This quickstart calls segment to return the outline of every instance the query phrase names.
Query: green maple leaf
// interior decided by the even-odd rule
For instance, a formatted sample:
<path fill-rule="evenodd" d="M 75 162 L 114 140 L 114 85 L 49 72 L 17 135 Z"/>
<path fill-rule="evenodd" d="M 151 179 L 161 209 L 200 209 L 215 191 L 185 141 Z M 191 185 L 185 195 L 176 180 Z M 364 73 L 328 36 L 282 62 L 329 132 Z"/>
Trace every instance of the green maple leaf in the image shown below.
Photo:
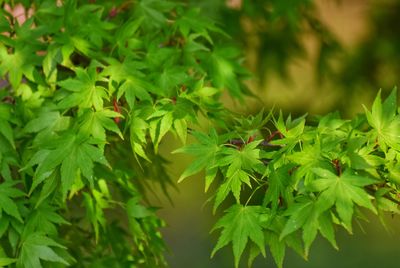
<path fill-rule="evenodd" d="M 36 62 L 36 55 L 28 45 L 22 48 L 16 47 L 14 53 L 10 54 L 7 52 L 7 48 L 2 44 L 0 44 L 0 77 L 4 77 L 8 72 L 8 78 L 13 88 L 17 89 L 21 83 L 22 77 L 24 76 L 33 81 L 33 75 L 34 67 L 33 63 Z"/>
<path fill-rule="evenodd" d="M 147 82 L 143 79 L 138 77 L 127 77 L 126 79 L 119 88 L 118 93 L 118 99 L 124 94 L 127 101 L 130 107 L 133 108 L 136 101 L 136 98 L 140 100 L 145 100 L 152 101 L 152 98 L 149 92 L 153 92 L 153 86 Z"/>
<path fill-rule="evenodd" d="M 244 206 L 237 204 L 226 210 L 226 214 L 217 222 L 213 229 L 214 230 L 224 228 L 223 229 L 216 245 L 213 250 L 212 257 L 217 251 L 231 242 L 235 261 L 235 267 L 238 267 L 241 256 L 249 240 L 255 243 L 263 254 L 265 256 L 264 239 L 264 235 L 260 217 L 266 210 L 260 206 Z"/>
<path fill-rule="evenodd" d="M 110 118 L 122 117 L 121 114 L 111 110 L 106 109 L 94 111 L 93 108 L 85 111 L 79 119 L 80 123 L 80 130 L 79 128 L 80 133 L 88 134 L 93 136 L 93 138 L 98 139 L 104 142 L 106 141 L 106 129 L 111 131 L 119 135 L 121 139 L 123 139 L 123 135 L 115 122 Z"/>
<path fill-rule="evenodd" d="M 286 151 L 293 147 L 299 142 L 300 138 L 303 133 L 305 129 L 305 116 L 303 116 L 297 119 L 292 121 L 290 115 L 288 118 L 285 124 L 281 110 L 280 113 L 278 120 L 275 120 L 274 123 L 277 129 L 283 136 L 283 138 L 277 140 L 271 141 L 272 144 L 287 145 L 285 149 Z"/>
<path fill-rule="evenodd" d="M 171 128 L 173 124 L 173 120 L 174 120 L 172 112 L 167 110 L 161 109 L 162 110 L 157 110 L 151 117 L 150 116 L 151 120 L 149 123 L 149 128 L 150 136 L 154 146 L 155 152 L 157 152 L 160 141 Z"/>
<path fill-rule="evenodd" d="M 267 204 L 271 203 L 273 209 L 277 209 L 282 197 L 285 202 L 290 202 L 292 198 L 292 187 L 289 186 L 293 183 L 293 178 L 290 174 L 290 172 L 296 165 L 292 163 L 278 168 L 275 170 L 272 166 L 267 170 L 270 174 L 268 177 L 268 182 L 269 186 L 265 195 L 264 199 L 263 204 L 267 205 Z"/>
<path fill-rule="evenodd" d="M 103 47 L 103 41 L 105 40 L 109 41 L 114 39 L 112 37 L 110 34 L 110 30 L 116 28 L 116 25 L 109 21 L 102 20 L 103 13 L 104 9 L 91 5 L 85 5 L 75 10 L 75 18 L 74 23 L 78 22 L 84 25 L 84 27 L 78 27 L 78 35 L 87 39 L 97 48 L 99 49 Z M 73 26 L 69 29 L 73 30 L 77 26 Z"/>
<path fill-rule="evenodd" d="M 313 179 L 316 175 L 312 172 L 312 168 L 317 167 L 322 167 L 326 165 L 326 161 L 322 156 L 321 144 L 318 139 L 315 144 L 311 145 L 307 144 L 307 143 L 303 146 L 301 151 L 291 153 L 287 155 L 287 159 L 299 165 L 295 173 L 297 180 L 302 180 L 300 179 L 304 178 L 305 185 L 306 184 Z"/>
<path fill-rule="evenodd" d="M 194 33 L 205 38 L 208 42 L 213 43 L 208 31 L 223 33 L 225 33 L 217 27 L 216 27 L 214 22 L 207 18 L 202 19 L 204 20 L 199 20 L 197 16 L 201 16 L 199 9 L 190 9 L 184 14 L 178 18 L 174 24 L 174 27 L 178 29 L 182 34 L 187 39 L 190 33 Z"/>
<path fill-rule="evenodd" d="M 138 17 L 143 17 L 147 23 L 143 24 L 154 26 L 158 28 L 163 25 L 167 22 L 167 17 L 163 14 L 168 12 L 174 8 L 178 4 L 172 2 L 166 1 L 148 0 L 140 1 L 135 9 L 135 15 Z"/>
<path fill-rule="evenodd" d="M 230 192 L 232 192 L 235 198 L 237 203 L 240 203 L 240 195 L 242 183 L 244 183 L 251 187 L 250 179 L 249 174 L 242 170 L 238 169 L 231 176 L 227 178 L 225 182 L 219 186 L 215 199 L 215 201 L 213 209 L 214 213 L 219 206 L 226 198 Z"/>
<path fill-rule="evenodd" d="M 155 93 L 156 91 L 153 85 L 148 82 L 144 73 L 140 71 L 142 69 L 146 67 L 146 65 L 138 61 L 133 60 L 128 58 L 121 62 L 114 59 L 106 59 L 109 64 L 104 70 L 101 75 L 109 78 L 110 82 L 110 88 L 114 88 L 114 83 L 118 86 L 118 90 L 117 99 L 120 99 L 124 94 L 130 108 L 133 108 L 136 102 L 136 97 L 140 100 L 144 100 L 153 101 L 150 93 Z"/>
<path fill-rule="evenodd" d="M 254 166 L 256 166 L 263 163 L 260 160 L 260 149 L 255 148 L 260 144 L 261 141 L 254 141 L 249 143 L 244 146 L 239 150 L 231 148 L 226 148 L 221 152 L 226 155 L 219 161 L 219 166 L 229 165 L 227 172 L 227 177 L 231 176 L 237 169 L 252 170 Z"/>
<path fill-rule="evenodd" d="M 284 215 L 289 215 L 290 217 L 280 235 L 281 240 L 288 235 L 297 230 L 301 228 L 303 229 L 303 239 L 305 246 L 305 251 L 307 257 L 308 255 L 310 246 L 315 239 L 318 231 L 319 230 L 324 237 L 337 249 L 336 242 L 334 236 L 334 232 L 332 220 L 328 211 L 323 212 L 324 208 L 321 209 L 316 201 L 308 198 L 302 198 L 300 201 L 290 206 L 287 211 L 284 212 Z"/>
<path fill-rule="evenodd" d="M 148 127 L 148 123 L 144 120 L 138 115 L 138 111 L 136 111 L 132 117 L 131 119 L 130 126 L 130 142 L 133 153 L 138 155 L 150 162 L 150 160 L 147 156 L 143 147 L 147 144 L 146 135 Z"/>
<path fill-rule="evenodd" d="M 240 197 L 241 187 L 243 183 L 251 187 L 249 172 L 256 166 L 262 164 L 260 160 L 260 150 L 256 148 L 261 141 L 255 141 L 245 145 L 241 150 L 230 148 L 225 148 L 220 152 L 226 155 L 216 163 L 220 166 L 224 166 L 228 165 L 226 173 L 226 180 L 218 189 L 215 201 L 214 208 L 214 212 L 217 208 L 223 201 L 226 198 L 230 191 L 232 192 L 237 202 L 240 203 Z"/>
<path fill-rule="evenodd" d="M 53 172 L 60 170 L 62 191 L 64 197 L 71 188 L 80 172 L 92 183 L 94 162 L 109 166 L 109 165 L 105 158 L 101 149 L 89 143 L 91 141 L 86 138 L 82 138 L 82 136 L 78 136 L 71 132 L 68 132 L 55 139 L 50 141 L 46 145 L 48 148 L 40 150 L 35 154 L 23 169 L 31 166 L 38 165 L 35 171 L 34 179 L 30 191 L 31 194 L 35 188 L 47 178 L 51 176 Z"/>
<path fill-rule="evenodd" d="M 54 207 L 45 202 L 43 202 L 33 210 L 31 214 L 27 218 L 25 229 L 25 231 L 29 233 L 40 232 L 44 234 L 57 235 L 57 229 L 56 225 L 70 224 L 56 212 L 57 208 Z"/>
<path fill-rule="evenodd" d="M 102 193 L 95 190 L 93 190 L 91 195 L 85 191 L 83 194 L 84 197 L 83 202 L 85 206 L 86 210 L 86 217 L 91 223 L 93 227 L 95 235 L 96 243 L 99 239 L 100 227 L 106 228 L 106 218 L 104 214 L 104 209 L 109 207 L 108 197 Z"/>
<path fill-rule="evenodd" d="M 35 118 L 34 118 L 26 124 L 23 130 L 28 133 L 37 133 L 33 141 L 34 146 L 42 147 L 43 144 L 45 147 L 47 142 L 55 137 L 57 132 L 63 131 L 69 129 L 71 125 L 72 117 L 68 116 L 64 116 L 60 115 L 59 111 L 54 111 L 51 109 L 44 108 L 38 112 Z"/>
<path fill-rule="evenodd" d="M 368 122 L 374 129 L 376 133 L 379 144 L 385 152 L 387 146 L 395 148 L 396 150 L 400 150 L 400 145 L 399 141 L 400 133 L 400 115 L 396 115 L 397 105 L 397 90 L 398 89 L 394 88 L 389 97 L 382 104 L 381 95 L 380 90 L 373 104 L 371 112 L 364 106 L 364 108 Z"/>
<path fill-rule="evenodd" d="M 116 42 L 114 48 L 118 46 L 118 51 L 121 56 L 129 55 L 136 45 L 141 43 L 141 41 L 138 36 L 137 32 L 139 32 L 140 27 L 143 21 L 143 17 L 139 17 L 141 18 L 137 18 L 131 19 L 127 21 L 117 29 L 115 36 L 116 36 L 115 40 Z"/>
<path fill-rule="evenodd" d="M 62 117 L 61 117 L 59 112 L 58 111 L 54 111 L 44 110 L 46 111 L 38 112 L 36 117 L 30 121 L 25 125 L 24 130 L 25 131 L 29 133 L 34 133 L 39 132 L 46 129 L 50 129 L 53 130 L 53 128 Z"/>
<path fill-rule="evenodd" d="M 71 92 L 59 102 L 58 106 L 63 109 L 67 108 L 71 108 L 77 106 L 80 108 L 89 108 L 93 107 L 97 110 L 103 110 L 103 99 L 108 99 L 107 89 L 103 87 L 96 84 L 97 78 L 96 66 L 92 66 L 85 70 L 79 67 L 75 69 L 76 74 L 76 78 L 71 78 L 58 82 L 58 85 L 65 90 Z"/>
<path fill-rule="evenodd" d="M 279 268 L 283 268 L 283 263 L 286 252 L 286 248 L 289 247 L 299 254 L 303 256 L 303 246 L 301 240 L 299 236 L 295 234 L 291 234 L 287 236 L 282 239 L 279 238 L 279 235 L 282 231 L 286 222 L 283 216 L 278 215 L 275 213 L 267 213 L 262 215 L 262 219 L 263 225 L 265 229 L 264 232 L 265 242 L 268 246 L 272 256 L 276 264 Z M 248 266 L 251 267 L 250 263 L 251 264 L 256 256 L 260 254 L 260 249 L 254 246 L 251 249 L 249 256 Z"/>
<path fill-rule="evenodd" d="M 20 267 L 33 268 L 42 268 L 41 260 L 60 263 L 66 265 L 70 264 L 63 258 L 58 255 L 53 248 L 64 249 L 66 248 L 63 246 L 41 233 L 31 233 L 22 241 L 20 254 L 17 263 Z"/>
<path fill-rule="evenodd" d="M 173 94 L 180 85 L 188 83 L 189 77 L 186 72 L 187 72 L 186 68 L 177 66 L 170 66 L 169 68 L 165 68 L 162 72 L 155 77 L 155 80 L 160 90 L 158 93 L 163 96 L 169 96 Z"/>
<path fill-rule="evenodd" d="M 377 183 L 377 180 L 367 177 L 363 177 L 353 173 L 348 169 L 340 176 L 338 176 L 328 170 L 319 168 L 316 168 L 312 171 L 319 177 L 309 185 L 311 190 L 321 192 L 317 202 L 320 210 L 322 211 L 328 209 L 334 205 L 335 205 L 337 212 L 345 227 L 351 232 L 351 222 L 355 204 L 369 209 L 375 213 L 377 213 L 376 209 L 371 202 L 372 197 L 362 188 L 365 186 Z"/>
<path fill-rule="evenodd" d="M 0 184 L 0 216 L 3 211 L 7 214 L 13 217 L 18 220 L 18 221 L 23 222 L 20 212 L 17 205 L 14 200 L 16 198 L 21 197 L 25 195 L 26 194 L 13 186 L 19 182 L 15 181 L 5 181 Z"/>
<path fill-rule="evenodd" d="M 196 160 L 194 161 L 188 166 L 180 177 L 178 181 L 179 182 L 183 181 L 186 178 L 201 171 L 202 169 L 206 168 L 206 181 L 205 190 L 206 192 L 217 174 L 217 170 L 216 163 L 220 149 L 219 144 L 218 136 L 215 129 L 211 129 L 209 136 L 200 132 L 193 132 L 192 135 L 197 139 L 199 143 L 195 144 L 188 145 L 174 151 L 173 153 L 186 153 L 195 156 Z"/>

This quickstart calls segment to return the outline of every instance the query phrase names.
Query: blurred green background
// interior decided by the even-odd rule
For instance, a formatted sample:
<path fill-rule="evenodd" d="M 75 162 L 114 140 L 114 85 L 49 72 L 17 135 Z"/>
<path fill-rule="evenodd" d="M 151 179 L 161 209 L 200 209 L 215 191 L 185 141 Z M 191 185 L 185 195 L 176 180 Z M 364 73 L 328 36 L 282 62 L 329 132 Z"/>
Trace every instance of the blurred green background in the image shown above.
<path fill-rule="evenodd" d="M 330 0 L 308 1 L 270 0 L 256 1 L 208 1 L 192 1 L 206 13 L 214 17 L 233 38 L 232 42 L 240 45 L 244 55 L 244 65 L 252 71 L 255 75 L 246 83 L 255 97 L 248 97 L 245 103 L 233 102 L 228 96 L 224 96 L 224 102 L 230 109 L 245 114 L 255 112 L 263 107 L 267 109 L 274 108 L 296 116 L 306 113 L 313 114 L 323 114 L 338 109 L 344 117 L 351 117 L 362 111 L 361 103 L 369 107 L 378 90 L 382 88 L 384 95 L 397 84 L 400 71 L 400 0 L 358 0 L 336 1 Z M 152 203 L 160 207 L 159 214 L 167 223 L 163 233 L 170 251 L 166 257 L 172 268 L 234 267 L 230 245 L 210 260 L 210 254 L 217 238 L 216 234 L 208 234 L 217 218 L 212 215 L 210 206 L 206 202 L 211 196 L 204 193 L 204 183 L 201 175 L 186 180 L 170 190 L 171 203 L 167 197 L 156 199 L 152 198 Z M 319 239 L 312 247 L 308 262 L 304 260 L 292 251 L 288 251 L 284 266 L 289 268 L 314 267 L 356 267 L 371 268 L 380 267 L 391 268 L 400 267 L 399 261 L 400 251 L 400 229 L 399 220 L 388 215 L 387 222 L 391 231 L 387 231 L 374 217 L 368 217 L 371 222 L 362 222 L 362 228 L 355 223 L 354 234 L 350 235 L 341 229 L 337 229 L 339 252 L 332 248 L 326 241 Z M 168 166 L 169 175 L 175 182 L 191 159 L 168 153 L 182 145 L 172 137 L 168 137 L 161 146 L 164 158 L 173 160 Z M 267 259 L 257 258 L 254 267 L 275 267 L 271 257 L 267 255 Z"/>

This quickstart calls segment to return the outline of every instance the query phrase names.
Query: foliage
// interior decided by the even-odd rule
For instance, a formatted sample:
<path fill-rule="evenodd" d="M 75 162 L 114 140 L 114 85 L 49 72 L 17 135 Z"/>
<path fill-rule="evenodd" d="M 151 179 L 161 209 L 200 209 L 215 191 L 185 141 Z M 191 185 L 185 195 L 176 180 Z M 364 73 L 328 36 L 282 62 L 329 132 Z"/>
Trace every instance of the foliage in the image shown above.
<path fill-rule="evenodd" d="M 395 90 L 382 105 L 379 94 L 371 110 L 351 121 L 339 119 L 338 114 L 331 114 L 306 123 L 305 117 L 283 120 L 283 116 L 263 113 L 245 118 L 232 118 L 219 99 L 226 91 L 237 101 L 242 101 L 249 92 L 242 82 L 249 74 L 240 64 L 240 52 L 230 43 L 228 35 L 212 20 L 202 14 L 200 9 L 182 2 L 150 0 L 132 1 L 25 0 L 21 1 L 0 1 L 0 76 L 2 80 L 0 93 L 0 265 L 14 267 L 166 267 L 164 256 L 165 247 L 160 231 L 164 224 L 146 197 L 154 184 L 158 183 L 167 195 L 167 186 L 174 184 L 165 169 L 166 160 L 157 152 L 168 132 L 180 139 L 185 146 L 175 151 L 198 157 L 182 175 L 180 181 L 204 169 L 207 191 L 212 183 L 217 183 L 214 201 L 214 212 L 223 205 L 229 207 L 214 227 L 222 232 L 212 254 L 232 242 L 235 266 L 239 265 L 243 252 L 249 248 L 249 263 L 268 246 L 278 265 L 282 266 L 286 245 L 306 256 L 313 240 L 319 232 L 335 246 L 334 226 L 342 226 L 351 232 L 353 218 L 360 216 L 364 207 L 379 215 L 384 211 L 397 212 L 397 185 L 400 181 L 398 162 L 399 118 Z M 208 133 L 201 130 L 199 117 L 206 118 L 212 127 Z M 196 138 L 198 143 L 185 145 L 188 134 Z"/>
<path fill-rule="evenodd" d="M 216 224 L 215 229 L 223 229 L 213 253 L 231 241 L 237 267 L 244 249 L 248 243 L 251 249 L 249 259 L 250 264 L 258 253 L 264 254 L 264 247 L 268 245 L 278 266 L 281 268 L 286 246 L 292 247 L 307 258 L 311 244 L 319 233 L 324 237 L 336 248 L 335 229 L 340 225 L 352 234 L 352 221 L 363 219 L 363 207 L 380 216 L 386 211 L 398 214 L 398 160 L 400 121 L 396 102 L 397 96 L 395 89 L 383 104 L 379 93 L 370 111 L 365 108 L 365 115 L 361 115 L 352 120 L 342 120 L 336 112 L 314 120 L 310 125 L 305 125 L 306 121 L 304 117 L 293 120 L 289 116 L 285 122 L 282 115 L 272 120 L 273 126 L 262 120 L 263 114 L 241 120 L 228 131 L 229 135 L 218 136 L 213 129 L 208 136 L 197 133 L 198 144 L 189 145 L 177 151 L 195 154 L 198 158 L 185 172 L 182 178 L 198 170 L 194 163 L 209 163 L 201 166 L 206 169 L 206 189 L 219 173 L 218 185 L 215 196 L 214 209 L 218 208 L 231 192 L 237 202 L 226 210 L 224 215 Z M 208 154 L 201 154 L 202 148 L 209 148 Z M 266 135 L 264 131 L 269 131 L 270 135 Z M 228 137 L 241 137 L 235 139 Z"/>
<path fill-rule="evenodd" d="M 382 103 L 379 93 L 370 111 L 365 108 L 365 113 L 352 120 L 342 120 L 337 112 L 322 117 L 311 119 L 307 126 L 305 117 L 292 120 L 290 116 L 284 121 L 282 114 L 270 120 L 273 124 L 269 124 L 262 112 L 256 116 L 237 120 L 233 127 L 225 131 L 223 135 L 219 135 L 212 129 L 208 137 L 202 133 L 194 134 L 199 143 L 185 146 L 177 152 L 193 154 L 198 158 L 184 173 L 181 179 L 203 167 L 206 171 L 206 191 L 213 180 L 219 184 L 214 197 L 214 209 L 225 203 L 230 194 L 235 198 L 235 203 L 225 210 L 225 214 L 217 223 L 214 229 L 222 229 L 220 237 L 213 253 L 231 242 L 234 254 L 236 268 L 246 246 L 250 248 L 249 263 L 259 254 L 265 255 L 265 246 L 269 247 L 277 265 L 281 268 L 286 247 L 292 247 L 306 259 L 313 241 L 319 233 L 336 248 L 335 231 L 340 225 L 352 234 L 352 223 L 365 218 L 364 214 L 365 208 L 381 218 L 384 212 L 398 213 L 398 192 L 399 178 L 398 169 L 400 122 L 398 111 L 396 90 Z M 204 154 L 205 148 L 210 149 Z"/>
<path fill-rule="evenodd" d="M 223 32 L 210 19 L 197 20 L 199 9 L 191 9 L 180 3 L 148 0 L 135 3 L 126 1 L 94 3 L 72 1 L 21 1 L 25 5 L 4 3 L 1 12 L 0 73 L 6 83 L 1 90 L 0 118 L 1 230 L 2 263 L 15 263 L 19 267 L 37 267 L 51 263 L 101 267 L 111 265 L 116 267 L 139 266 L 165 266 L 163 254 L 165 248 L 159 229 L 165 224 L 155 215 L 156 209 L 144 200 L 152 182 L 159 182 L 164 190 L 172 182 L 165 171 L 165 160 L 157 152 L 160 141 L 170 131 L 185 143 L 189 126 L 197 123 L 199 113 L 220 121 L 224 112 L 218 98 L 226 86 L 236 98 L 242 98 L 242 89 L 239 78 L 246 72 L 237 63 L 237 50 L 218 43 L 224 39 Z M 22 22 L 16 19 L 14 13 L 21 9 L 27 18 Z"/>

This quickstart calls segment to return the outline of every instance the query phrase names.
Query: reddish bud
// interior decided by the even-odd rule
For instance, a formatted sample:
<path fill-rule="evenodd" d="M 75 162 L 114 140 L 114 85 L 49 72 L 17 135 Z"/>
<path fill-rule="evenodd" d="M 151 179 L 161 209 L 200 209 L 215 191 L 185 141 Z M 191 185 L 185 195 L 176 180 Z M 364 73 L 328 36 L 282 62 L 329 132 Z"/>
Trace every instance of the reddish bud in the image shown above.
<path fill-rule="evenodd" d="M 255 135 L 253 135 L 249 137 L 247 143 L 250 143 L 254 141 L 255 137 Z"/>
<path fill-rule="evenodd" d="M 118 102 L 115 97 L 113 101 L 114 110 L 115 112 L 120 113 L 121 113 L 121 110 L 118 104 Z M 120 118 L 119 117 L 115 117 L 114 120 L 114 122 L 118 124 L 120 122 Z"/>
<path fill-rule="evenodd" d="M 109 17 L 111 18 L 115 17 L 118 13 L 118 9 L 115 7 L 113 7 L 109 12 Z"/>

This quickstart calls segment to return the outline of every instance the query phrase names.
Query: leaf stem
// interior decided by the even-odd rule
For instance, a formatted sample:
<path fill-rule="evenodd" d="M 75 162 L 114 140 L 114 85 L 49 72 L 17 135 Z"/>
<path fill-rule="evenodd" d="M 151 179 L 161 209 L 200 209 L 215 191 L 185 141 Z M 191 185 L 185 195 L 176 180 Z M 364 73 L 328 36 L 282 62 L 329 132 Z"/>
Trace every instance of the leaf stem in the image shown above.
<path fill-rule="evenodd" d="M 398 200 L 390 196 L 385 194 L 386 195 L 381 196 L 383 197 L 390 201 L 391 201 L 396 204 L 399 205 L 400 205 L 400 200 Z M 370 187 L 365 187 L 367 192 L 370 193 L 370 194 L 375 196 L 376 192 L 376 190 Z"/>

